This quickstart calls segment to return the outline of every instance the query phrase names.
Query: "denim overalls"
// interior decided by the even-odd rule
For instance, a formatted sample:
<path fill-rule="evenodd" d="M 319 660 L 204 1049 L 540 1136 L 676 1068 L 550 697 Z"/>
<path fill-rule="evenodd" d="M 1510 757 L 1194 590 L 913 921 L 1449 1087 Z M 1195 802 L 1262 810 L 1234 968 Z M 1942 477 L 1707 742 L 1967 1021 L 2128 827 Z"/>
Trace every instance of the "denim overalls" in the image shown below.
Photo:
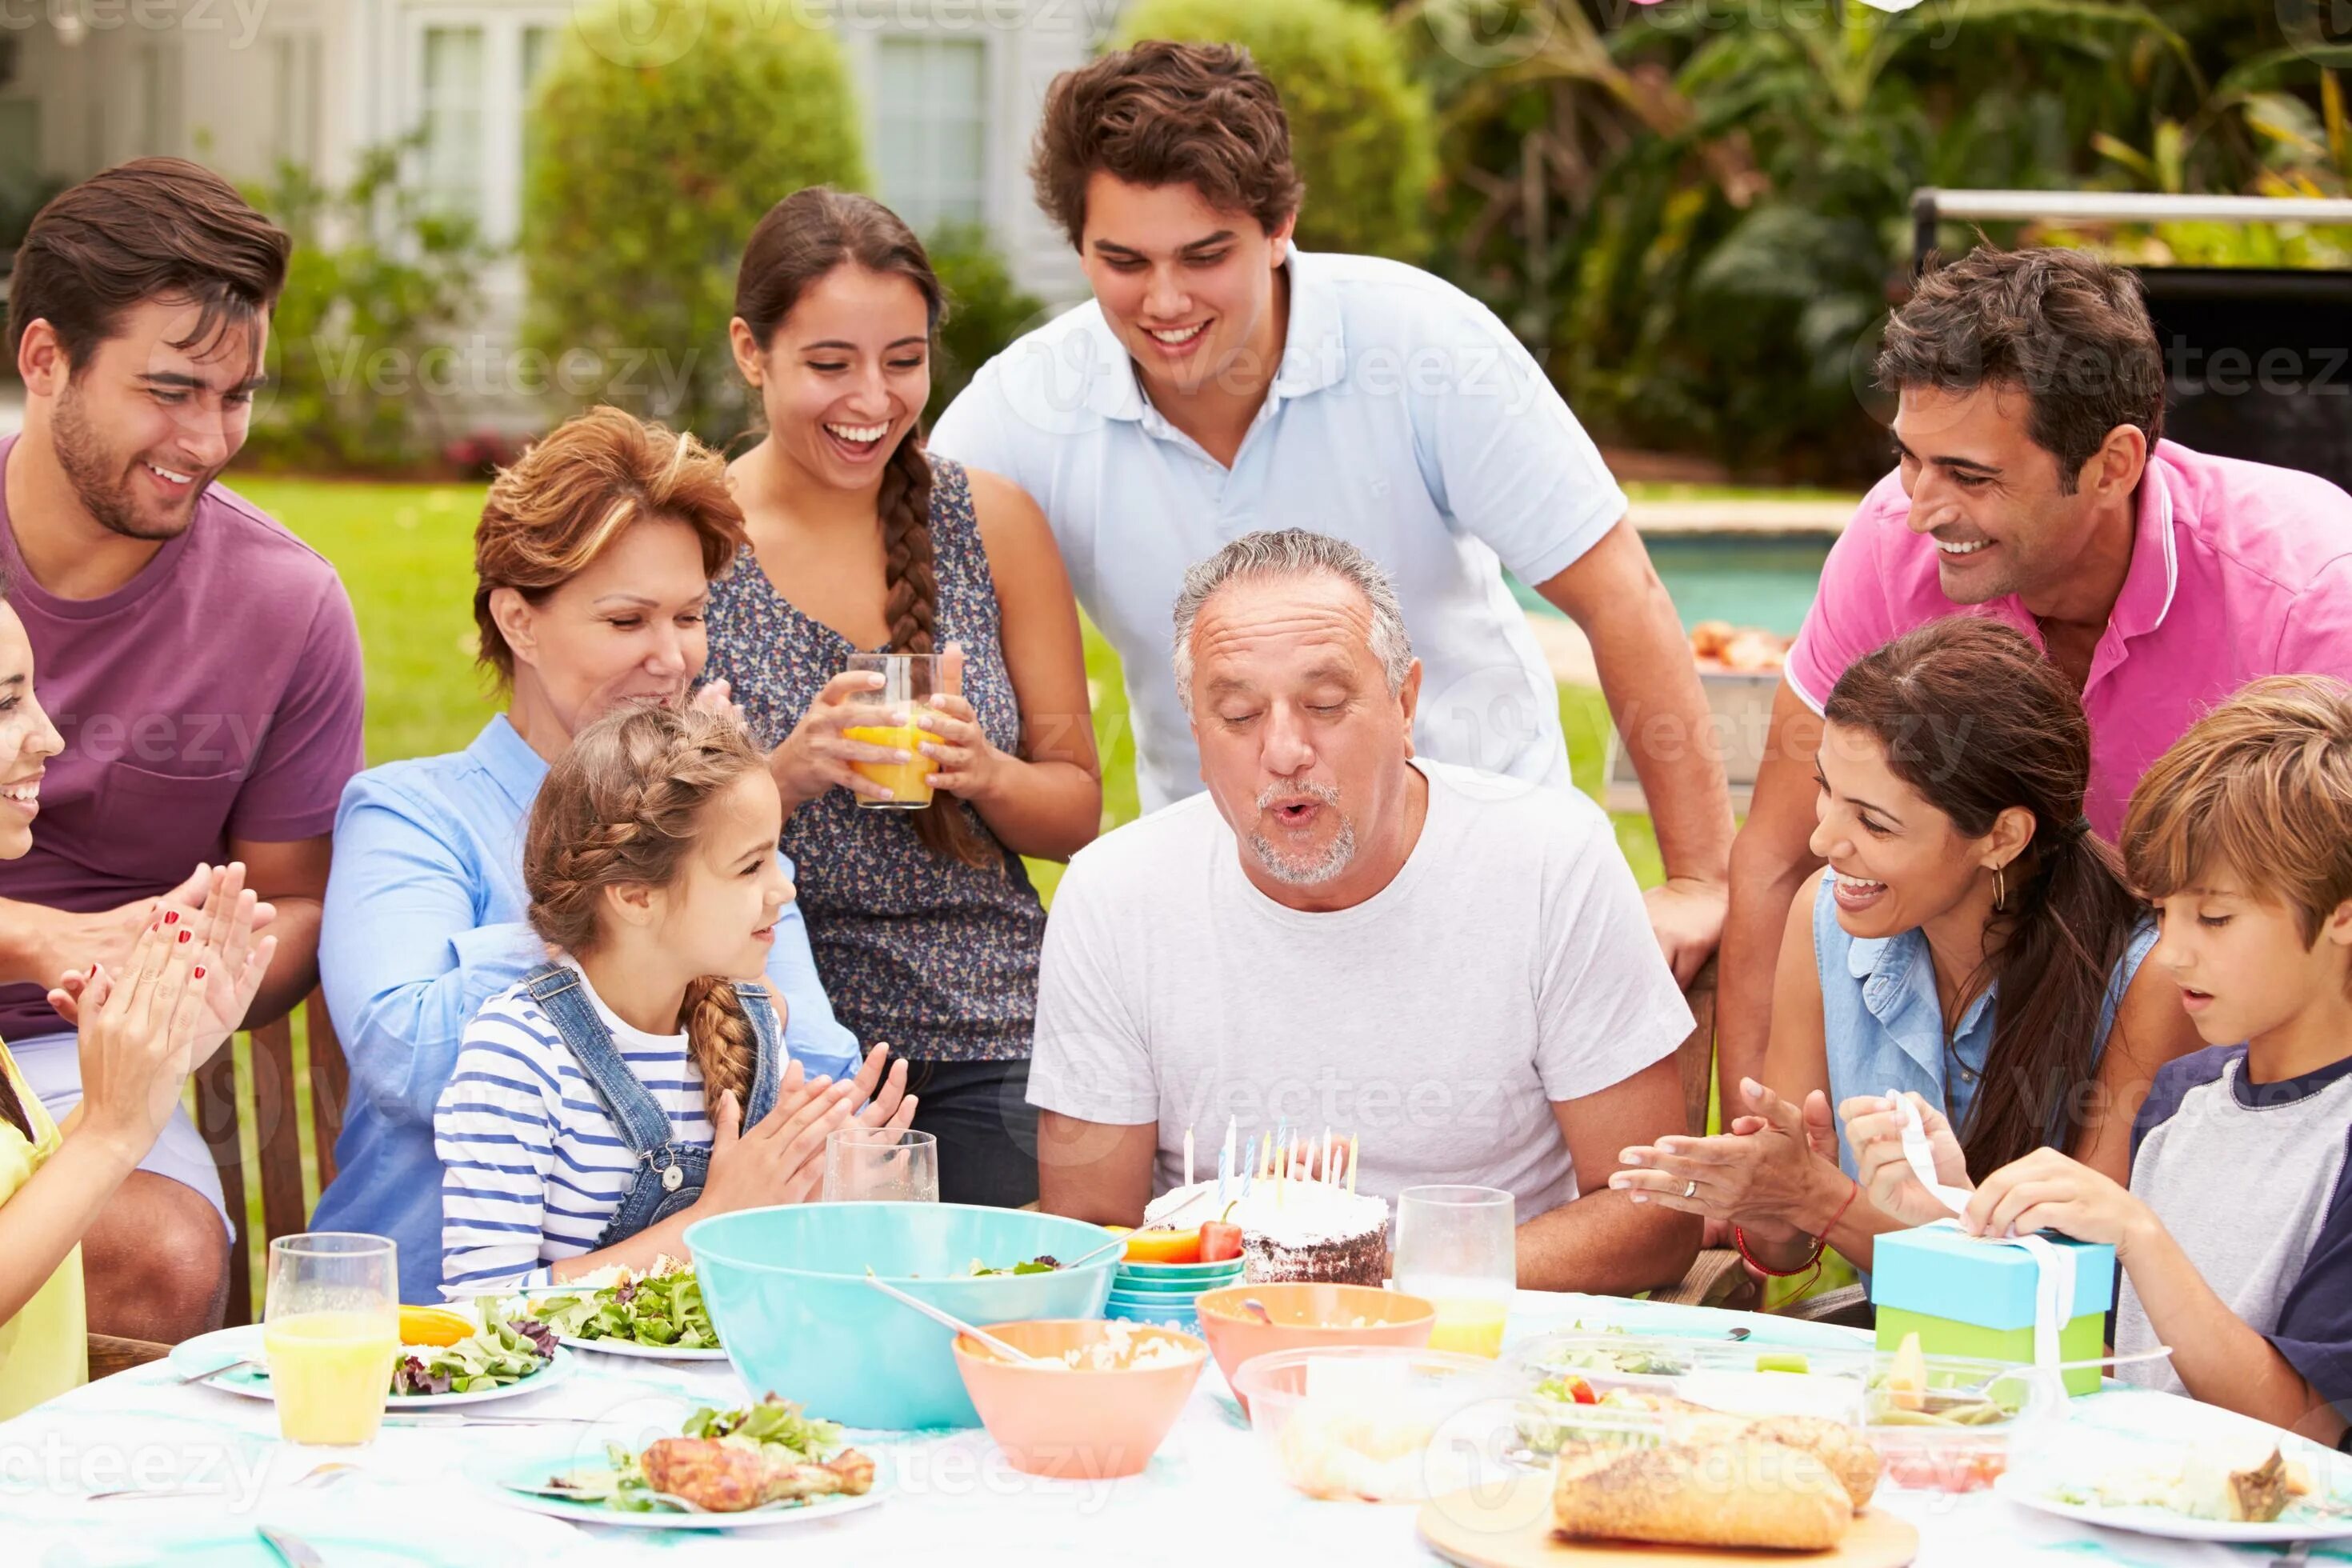
<path fill-rule="evenodd" d="M 611 1247 L 686 1209 L 699 1198 L 707 1180 L 710 1152 L 707 1147 L 677 1143 L 668 1115 L 627 1067 L 586 993 L 577 969 L 547 963 L 524 979 L 538 1007 L 562 1036 L 624 1143 L 640 1164 L 617 1212 L 594 1244 L 595 1250 Z M 776 1100 L 784 1053 L 781 1029 L 767 988 L 756 983 L 736 982 L 736 990 L 753 1026 L 758 1048 L 749 1104 L 743 1108 L 741 1125 L 747 1131 L 768 1114 Z"/>

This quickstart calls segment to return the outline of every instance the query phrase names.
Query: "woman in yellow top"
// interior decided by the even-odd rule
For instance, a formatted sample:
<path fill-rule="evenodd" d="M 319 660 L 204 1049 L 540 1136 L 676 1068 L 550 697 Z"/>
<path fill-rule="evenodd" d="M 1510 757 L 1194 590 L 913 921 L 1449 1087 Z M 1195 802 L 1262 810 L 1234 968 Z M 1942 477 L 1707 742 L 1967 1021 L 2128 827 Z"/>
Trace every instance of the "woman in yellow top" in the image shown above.
<path fill-rule="evenodd" d="M 243 1016 L 275 948 L 275 937 L 252 935 L 269 912 L 243 886 L 243 867 L 215 868 L 204 907 L 194 913 L 160 909 L 134 948 L 128 973 L 70 973 L 50 1000 L 78 1026 L 84 1098 L 60 1128 L 52 1122 L 0 1043 L 0 1421 L 87 1381 L 86 1338 L 79 1241 L 84 1231 L 151 1147 L 178 1102 L 188 1074 L 210 1057 Z M 16 858 L 29 849 L 43 763 L 64 744 L 33 693 L 33 654 L 19 616 L 0 596 L 0 858 Z"/>

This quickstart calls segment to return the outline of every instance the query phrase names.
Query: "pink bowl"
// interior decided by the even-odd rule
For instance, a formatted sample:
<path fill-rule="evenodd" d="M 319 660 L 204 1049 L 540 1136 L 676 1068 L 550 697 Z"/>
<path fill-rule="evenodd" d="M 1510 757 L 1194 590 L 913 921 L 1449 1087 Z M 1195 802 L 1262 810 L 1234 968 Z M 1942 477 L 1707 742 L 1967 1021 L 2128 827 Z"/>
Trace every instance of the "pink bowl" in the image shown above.
<path fill-rule="evenodd" d="M 1205 1293 L 1196 1300 L 1197 1318 L 1210 1349 L 1230 1386 L 1243 1363 L 1269 1352 L 1358 1345 L 1379 1345 L 1419 1349 L 1426 1346 L 1434 1325 L 1435 1308 L 1428 1300 L 1382 1289 L 1352 1285 L 1289 1282 L 1236 1286 Z M 1251 1299 L 1263 1304 L 1273 1321 L 1265 1323 L 1241 1304 Z M 1248 1402 L 1235 1390 L 1245 1414 Z"/>
<path fill-rule="evenodd" d="M 955 1362 L 983 1426 L 1016 1470 L 1055 1479 L 1108 1479 L 1141 1473 L 1177 1420 L 1206 1363 L 1209 1349 L 1199 1338 L 1172 1331 L 1122 1322 L 1062 1320 L 992 1324 L 987 1332 L 1031 1356 L 1055 1358 L 1106 1343 L 1172 1343 L 1185 1353 L 1162 1363 L 1097 1371 L 1087 1366 L 1046 1370 L 1004 1360 L 968 1335 L 954 1341 Z"/>

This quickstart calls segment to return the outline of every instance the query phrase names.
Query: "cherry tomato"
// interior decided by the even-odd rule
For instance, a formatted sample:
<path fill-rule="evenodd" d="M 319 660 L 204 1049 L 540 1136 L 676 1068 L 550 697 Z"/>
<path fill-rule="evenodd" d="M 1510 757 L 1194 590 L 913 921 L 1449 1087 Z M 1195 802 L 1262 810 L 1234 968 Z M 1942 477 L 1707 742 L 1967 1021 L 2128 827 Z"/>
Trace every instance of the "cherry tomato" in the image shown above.
<path fill-rule="evenodd" d="M 1200 1260 L 1204 1263 L 1230 1260 L 1243 1257 L 1243 1233 L 1240 1226 L 1221 1221 L 1204 1223 L 1201 1230 Z"/>

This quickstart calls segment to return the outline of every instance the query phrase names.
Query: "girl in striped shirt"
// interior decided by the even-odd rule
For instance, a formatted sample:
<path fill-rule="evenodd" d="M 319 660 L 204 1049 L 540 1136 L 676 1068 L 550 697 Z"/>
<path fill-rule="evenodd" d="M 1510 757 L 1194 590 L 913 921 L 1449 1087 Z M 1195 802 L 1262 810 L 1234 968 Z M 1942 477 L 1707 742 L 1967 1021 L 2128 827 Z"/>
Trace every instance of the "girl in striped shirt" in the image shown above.
<path fill-rule="evenodd" d="M 856 1112 L 853 1082 L 807 1078 L 785 1058 L 779 1006 L 762 984 L 722 977 L 762 975 L 778 916 L 794 893 L 777 856 L 782 802 L 768 767 L 732 717 L 630 705 L 586 727 L 551 771 L 533 805 L 522 852 L 530 924 L 557 956 L 487 1002 L 466 1029 L 453 1078 L 436 1106 L 436 1148 L 444 1167 L 442 1279 L 447 1293 L 573 1276 L 614 1265 L 646 1268 L 661 1254 L 686 1255 L 681 1234 L 693 1220 L 729 1210 L 808 1200 L 820 1178 L 825 1137 L 852 1121 L 904 1127 L 917 1102 L 885 1093 Z"/>

